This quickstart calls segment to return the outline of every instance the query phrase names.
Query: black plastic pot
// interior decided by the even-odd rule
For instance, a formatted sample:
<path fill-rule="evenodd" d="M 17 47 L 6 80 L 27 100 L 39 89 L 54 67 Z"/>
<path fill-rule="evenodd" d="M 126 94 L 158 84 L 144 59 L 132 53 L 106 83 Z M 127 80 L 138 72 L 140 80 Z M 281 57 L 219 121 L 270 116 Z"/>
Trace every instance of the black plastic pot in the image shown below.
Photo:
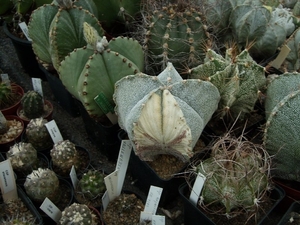
<path fill-rule="evenodd" d="M 73 117 L 81 116 L 77 105 L 75 102 L 75 100 L 71 94 L 70 94 L 62 83 L 57 74 L 53 74 L 46 70 L 43 66 L 39 64 L 40 69 L 44 74 L 48 82 L 57 103 Z"/>
<path fill-rule="evenodd" d="M 299 224 L 300 222 L 300 216 L 299 218 L 300 212 L 300 203 L 298 202 L 293 202 L 288 209 L 278 224 L 279 225 Z"/>
<path fill-rule="evenodd" d="M 201 224 L 210 225 L 215 225 L 215 224 L 209 217 L 209 216 L 191 202 L 187 196 L 189 195 L 190 191 L 189 187 L 186 182 L 179 187 L 179 192 L 184 202 L 184 224 L 187 225 L 198 225 L 201 220 Z M 271 192 L 269 196 L 272 200 L 273 201 L 273 205 L 271 209 L 267 212 L 266 211 L 264 216 L 257 224 L 261 225 L 264 224 L 273 224 L 269 222 L 271 218 L 269 215 L 275 208 L 285 196 L 285 192 L 284 191 L 281 187 L 277 186 L 271 191 Z"/>
<path fill-rule="evenodd" d="M 19 60 L 24 70 L 30 77 L 41 78 L 42 80 L 46 80 L 46 78 L 44 74 L 40 69 L 34 53 L 32 49 L 32 45 L 30 41 L 19 38 L 14 35 L 9 31 L 8 24 L 4 21 L 3 26 L 4 32 L 10 39 L 16 51 Z"/>

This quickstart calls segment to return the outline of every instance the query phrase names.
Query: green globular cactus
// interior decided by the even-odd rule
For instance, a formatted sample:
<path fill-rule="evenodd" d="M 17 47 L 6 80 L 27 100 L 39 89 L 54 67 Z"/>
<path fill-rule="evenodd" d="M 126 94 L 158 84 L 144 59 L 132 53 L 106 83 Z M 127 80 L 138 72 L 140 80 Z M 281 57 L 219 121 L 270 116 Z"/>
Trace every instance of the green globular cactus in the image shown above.
<path fill-rule="evenodd" d="M 46 197 L 50 199 L 54 204 L 58 202 L 60 199 L 60 193 L 59 180 L 55 173 L 51 170 L 47 168 L 46 169 L 38 168 L 37 170 L 33 170 L 29 175 L 27 175 L 24 185 L 25 190 L 27 194 L 30 198 L 31 199 L 36 202 L 42 203 Z"/>
<path fill-rule="evenodd" d="M 70 172 L 73 165 L 74 165 L 75 169 L 78 169 L 81 162 L 80 163 L 80 158 L 75 145 L 74 143 L 68 140 L 64 140 L 54 144 L 53 149 L 50 150 L 50 153 L 53 165 L 59 169 L 61 175 L 68 175 Z"/>
<path fill-rule="evenodd" d="M 228 115 L 229 120 L 234 121 L 238 118 L 242 120 L 248 114 L 253 111 L 256 102 L 257 102 L 259 95 L 266 84 L 266 79 L 264 71 L 264 67 L 261 66 L 254 61 L 246 49 L 236 56 L 234 47 L 226 50 L 226 56 L 223 57 L 210 49 L 207 52 L 207 56 L 204 63 L 194 68 L 190 69 L 190 78 L 196 79 L 200 79 L 209 81 L 217 87 L 220 93 L 221 97 L 217 111 L 215 115 L 220 118 L 224 118 Z"/>
<path fill-rule="evenodd" d="M 41 117 L 44 113 L 44 100 L 42 96 L 36 91 L 31 90 L 31 91 L 26 92 L 23 96 L 21 100 L 22 110 L 24 114 L 24 116 L 30 119 Z"/>
<path fill-rule="evenodd" d="M 0 109 L 4 109 L 6 106 L 11 105 L 11 101 L 12 101 L 14 97 L 13 98 L 14 94 L 13 87 L 5 82 L 1 81 L 0 84 Z"/>
<path fill-rule="evenodd" d="M 118 120 L 120 127 L 126 131 L 133 144 L 135 153 L 143 160 L 152 160 L 158 155 L 165 154 L 169 154 L 174 156 L 185 162 L 193 155 L 193 148 L 198 140 L 205 126 L 217 108 L 220 97 L 219 92 L 215 86 L 209 82 L 193 79 L 184 80 L 170 62 L 166 69 L 157 76 L 152 76 L 140 73 L 123 78 L 116 83 L 114 97 L 116 104 L 115 111 L 118 116 Z M 135 87 L 135 92 L 130 91 L 131 87 Z"/>
<path fill-rule="evenodd" d="M 88 170 L 87 172 L 83 174 L 78 183 L 77 189 L 77 193 L 78 193 L 84 197 L 87 201 L 91 201 L 91 202 L 95 199 L 102 196 L 106 190 L 106 187 L 104 181 L 104 176 L 105 176 L 101 171 L 95 170 Z"/>
<path fill-rule="evenodd" d="M 65 56 L 76 48 L 82 47 L 86 45 L 84 38 L 82 26 L 83 22 L 87 22 L 97 30 L 102 36 L 104 32 L 97 18 L 97 12 L 95 4 L 92 0 L 80 0 L 73 2 L 71 0 L 63 1 L 59 0 L 50 4 L 46 4 L 38 8 L 32 13 L 28 26 L 28 31 L 29 35 L 32 40 L 32 44 L 33 50 L 38 59 L 45 63 L 52 64 L 57 71 L 60 63 L 65 57 Z"/>
<path fill-rule="evenodd" d="M 84 204 L 73 203 L 73 204 L 65 208 L 62 212 L 62 216 L 59 221 L 58 224 L 59 225 L 70 225 L 68 224 L 79 225 L 86 224 L 93 225 L 97 225 L 99 221 L 99 220 L 92 210 L 90 210 L 88 206 Z"/>
<path fill-rule="evenodd" d="M 210 157 L 195 164 L 193 170 L 196 174 L 200 173 L 206 178 L 201 194 L 199 203 L 202 208 L 211 212 L 229 217 L 233 217 L 241 213 L 241 210 L 252 215 L 260 205 L 260 199 L 266 194 L 270 187 L 270 177 L 269 172 L 270 162 L 270 157 L 262 145 L 255 144 L 245 139 L 241 136 L 239 138 L 231 137 L 228 133 L 214 141 L 211 148 L 212 151 Z M 214 211 L 214 206 L 221 206 L 221 208 L 217 207 Z"/>
<path fill-rule="evenodd" d="M 45 125 L 45 124 L 49 122 L 45 119 L 41 117 L 33 119 L 31 119 L 28 124 L 25 131 L 27 140 L 27 142 L 31 143 L 33 146 L 37 151 L 46 149 L 47 148 L 52 147 L 53 143 L 52 139 Z"/>
<path fill-rule="evenodd" d="M 300 92 L 299 88 L 300 82 L 300 74 L 296 72 L 294 73 L 285 73 L 272 79 L 268 85 L 267 88 L 265 103 L 266 117 L 266 123 L 264 131 L 264 144 L 267 150 L 272 157 L 274 167 L 271 171 L 274 177 L 277 177 L 283 179 L 296 181 L 300 182 L 300 168 L 294 165 L 299 165 L 300 161 L 299 141 L 300 135 L 299 136 L 300 123 L 297 111 L 300 106 Z"/>
<path fill-rule="evenodd" d="M 88 44 L 87 47 L 76 49 L 61 62 L 61 66 L 59 70 L 59 75 L 62 82 L 70 93 L 79 100 L 80 100 L 91 117 L 97 120 L 106 114 L 111 111 L 113 112 L 114 103 L 112 98 L 114 91 L 114 85 L 116 81 L 130 74 L 134 74 L 143 70 L 144 64 L 143 51 L 141 45 L 136 41 L 130 38 L 118 37 L 107 42 L 106 37 L 101 38 L 96 30 L 87 23 L 84 23 L 84 30 L 85 38 Z M 104 103 L 104 107 L 99 107 L 94 98 L 100 95 Z"/>
<path fill-rule="evenodd" d="M 26 174 L 28 174 L 32 172 L 32 170 L 37 169 L 38 162 L 37 151 L 30 143 L 20 142 L 19 142 L 10 147 L 9 151 L 6 153 L 7 159 L 10 159 L 13 168 L 16 172 L 20 172 Z"/>
<path fill-rule="evenodd" d="M 159 73 L 167 67 L 167 63 L 171 62 L 181 75 L 185 71 L 187 67 L 190 68 L 200 64 L 203 60 L 205 56 L 205 47 L 210 44 L 210 36 L 206 29 L 206 25 L 204 22 L 203 16 L 198 8 L 185 4 L 172 4 L 153 11 L 149 10 L 144 17 L 145 31 L 142 36 L 145 51 L 146 63 L 146 72 L 151 75 Z"/>

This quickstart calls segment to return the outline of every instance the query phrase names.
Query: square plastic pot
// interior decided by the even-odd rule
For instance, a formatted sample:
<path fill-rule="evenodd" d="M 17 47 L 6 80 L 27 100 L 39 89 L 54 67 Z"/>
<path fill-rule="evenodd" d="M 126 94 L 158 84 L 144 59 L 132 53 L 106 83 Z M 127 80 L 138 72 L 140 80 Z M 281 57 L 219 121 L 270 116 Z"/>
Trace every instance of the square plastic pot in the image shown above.
<path fill-rule="evenodd" d="M 300 216 L 299 218 L 300 212 L 300 203 L 298 202 L 293 202 L 288 209 L 278 224 L 279 225 L 295 224 L 299 224 L 300 220 Z"/>

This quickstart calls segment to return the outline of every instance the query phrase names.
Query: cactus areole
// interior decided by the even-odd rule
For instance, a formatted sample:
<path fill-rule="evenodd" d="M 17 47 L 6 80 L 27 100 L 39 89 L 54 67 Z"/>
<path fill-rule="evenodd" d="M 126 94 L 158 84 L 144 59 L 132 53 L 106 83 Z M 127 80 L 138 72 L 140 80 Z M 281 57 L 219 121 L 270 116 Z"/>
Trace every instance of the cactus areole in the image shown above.
<path fill-rule="evenodd" d="M 135 153 L 143 160 L 152 161 L 157 155 L 168 154 L 175 156 L 185 162 L 193 155 L 193 149 L 205 126 L 216 109 L 220 98 L 217 88 L 209 82 L 193 79 L 187 80 L 183 80 L 170 62 L 166 69 L 157 76 L 151 76 L 140 73 L 136 75 L 130 75 L 118 81 L 115 86 L 114 99 L 116 103 L 115 111 L 118 116 L 118 120 L 120 127 L 126 131 L 130 139 L 134 144 Z M 135 91 L 130 90 L 134 85 Z"/>

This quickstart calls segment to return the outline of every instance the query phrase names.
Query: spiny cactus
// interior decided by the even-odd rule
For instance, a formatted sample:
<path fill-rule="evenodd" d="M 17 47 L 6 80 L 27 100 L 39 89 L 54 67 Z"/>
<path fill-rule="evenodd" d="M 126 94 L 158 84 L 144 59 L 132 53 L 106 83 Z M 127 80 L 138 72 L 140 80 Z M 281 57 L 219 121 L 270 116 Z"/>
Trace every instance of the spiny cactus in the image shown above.
<path fill-rule="evenodd" d="M 196 174 L 201 173 L 206 177 L 199 201 L 200 206 L 211 212 L 231 217 L 241 213 L 242 210 L 251 214 L 256 211 L 260 204 L 260 200 L 266 193 L 266 192 L 270 187 L 269 182 L 270 178 L 269 174 L 270 158 L 268 154 L 261 145 L 258 145 L 246 140 L 241 136 L 238 138 L 231 137 L 229 133 L 219 138 L 213 143 L 211 148 L 212 152 L 209 158 L 194 164 L 194 170 Z M 214 205 L 222 205 L 221 209 L 212 210 Z"/>
<path fill-rule="evenodd" d="M 264 68 L 256 63 L 249 54 L 248 50 L 246 49 L 236 56 L 234 47 L 226 50 L 226 56 L 223 57 L 210 49 L 207 51 L 206 62 L 194 68 L 190 69 L 190 77 L 194 79 L 200 79 L 209 81 L 217 87 L 221 95 L 221 99 L 215 116 L 222 118 L 227 115 L 230 121 L 235 121 L 237 117 L 240 119 L 244 119 L 246 115 L 252 112 L 255 104 L 266 83 Z"/>
<path fill-rule="evenodd" d="M 94 199 L 98 197 L 102 197 L 106 189 L 106 187 L 104 181 L 104 175 L 101 171 L 95 170 L 88 170 L 87 172 L 83 174 L 79 181 L 77 189 L 77 193 L 78 193 L 84 197 L 87 201 L 91 201 Z"/>
<path fill-rule="evenodd" d="M 92 210 L 90 210 L 88 206 L 84 204 L 73 203 L 73 204 L 65 208 L 62 213 L 62 217 L 60 219 L 58 223 L 60 225 L 69 225 L 67 224 L 79 225 L 84 224 L 95 225 L 99 224 L 99 218 L 94 214 Z"/>
<path fill-rule="evenodd" d="M 205 57 L 204 50 L 206 45 L 209 45 L 210 41 L 210 36 L 206 29 L 203 17 L 199 9 L 188 4 L 170 4 L 159 9 L 153 10 L 149 9 L 144 16 L 145 20 L 144 25 L 145 32 L 142 36 L 144 45 L 146 61 L 146 72 L 151 75 L 155 75 L 163 70 L 167 67 L 167 63 L 171 62 L 180 73 L 184 71 L 186 67 L 193 67 L 201 63 Z"/>
<path fill-rule="evenodd" d="M 97 18 L 96 6 L 92 0 L 79 0 L 74 2 L 70 0 L 65 1 L 55 1 L 50 4 L 46 4 L 38 8 L 32 13 L 28 26 L 28 31 L 29 35 L 32 40 L 32 44 L 33 50 L 37 57 L 44 63 L 53 64 L 54 68 L 58 70 L 59 65 L 66 55 L 71 52 L 76 48 L 82 47 L 86 45 L 83 34 L 83 22 L 87 22 L 93 26 L 102 36 L 104 32 Z"/>
<path fill-rule="evenodd" d="M 9 85 L 5 82 L 1 82 L 0 85 L 0 107 L 2 108 L 6 106 L 6 105 L 10 103 L 12 91 L 11 85 Z"/>
<path fill-rule="evenodd" d="M 273 156 L 274 166 L 272 170 L 273 175 L 279 178 L 296 181 L 300 182 L 300 172 L 299 167 L 294 167 L 300 163 L 300 159 L 299 142 L 300 138 L 299 134 L 300 124 L 297 111 L 298 113 L 300 98 L 300 92 L 299 88 L 300 84 L 300 73 L 285 73 L 272 79 L 267 88 L 265 103 L 266 117 L 267 122 L 266 123 L 264 133 L 264 144 L 269 154 Z"/>
<path fill-rule="evenodd" d="M 23 96 L 21 100 L 22 109 L 25 117 L 26 116 L 29 119 L 37 118 L 42 116 L 44 112 L 44 101 L 43 97 L 36 91 L 32 90 L 27 92 L 23 95 Z"/>
<path fill-rule="evenodd" d="M 40 203 L 43 202 L 46 197 L 50 199 L 54 204 L 58 202 L 60 198 L 61 194 L 60 196 L 59 180 L 55 173 L 51 170 L 47 168 L 45 169 L 39 168 L 36 170 L 32 171 L 32 173 L 27 176 L 24 185 L 25 190 L 28 196 L 33 200 Z"/>
<path fill-rule="evenodd" d="M 87 47 L 76 49 L 61 62 L 61 66 L 59 70 L 59 75 L 62 82 L 68 91 L 79 100 L 80 100 L 90 116 L 97 120 L 106 114 L 110 111 L 113 111 L 114 103 L 112 99 L 112 96 L 114 92 L 114 83 L 127 75 L 136 73 L 142 71 L 144 66 L 143 52 L 142 48 L 138 42 L 130 38 L 119 37 L 107 42 L 106 37 L 101 38 L 96 30 L 87 23 L 84 23 L 84 32 L 85 38 L 88 44 Z M 94 99 L 97 95 L 101 97 L 104 106 L 100 108 Z"/>
<path fill-rule="evenodd" d="M 143 160 L 153 160 L 156 155 L 165 154 L 170 154 L 184 161 L 188 161 L 193 154 L 193 149 L 205 126 L 217 108 L 220 97 L 219 93 L 216 87 L 209 82 L 193 79 L 183 80 L 171 63 L 169 63 L 167 68 L 157 76 L 151 76 L 141 73 L 123 78 L 116 83 L 114 97 L 116 104 L 115 111 L 118 116 L 118 120 L 120 127 L 126 131 L 130 139 L 133 143 L 135 153 Z M 135 92 L 129 91 L 131 87 L 135 87 Z"/>
<path fill-rule="evenodd" d="M 68 175 L 70 172 L 73 165 L 74 165 L 75 169 L 78 169 L 81 162 L 80 163 L 80 158 L 76 148 L 75 144 L 69 140 L 64 140 L 54 144 L 53 149 L 50 150 L 50 153 L 53 165 L 59 169 L 61 175 Z"/>
<path fill-rule="evenodd" d="M 27 141 L 33 145 L 33 146 L 37 151 L 45 149 L 49 147 L 52 147 L 53 143 L 52 139 L 45 125 L 45 124 L 49 122 L 45 119 L 41 117 L 33 119 L 31 119 L 28 124 L 26 128 L 26 135 Z"/>
<path fill-rule="evenodd" d="M 29 143 L 21 142 L 19 142 L 10 147 L 9 151 L 6 154 L 7 158 L 10 159 L 13 168 L 16 172 L 20 172 L 26 174 L 28 174 L 32 172 L 32 170 L 36 169 L 38 161 L 37 152 L 35 148 Z"/>
<path fill-rule="evenodd" d="M 9 129 L 9 127 L 6 119 L 1 111 L 0 112 L 0 135 L 2 135 L 6 133 Z"/>

